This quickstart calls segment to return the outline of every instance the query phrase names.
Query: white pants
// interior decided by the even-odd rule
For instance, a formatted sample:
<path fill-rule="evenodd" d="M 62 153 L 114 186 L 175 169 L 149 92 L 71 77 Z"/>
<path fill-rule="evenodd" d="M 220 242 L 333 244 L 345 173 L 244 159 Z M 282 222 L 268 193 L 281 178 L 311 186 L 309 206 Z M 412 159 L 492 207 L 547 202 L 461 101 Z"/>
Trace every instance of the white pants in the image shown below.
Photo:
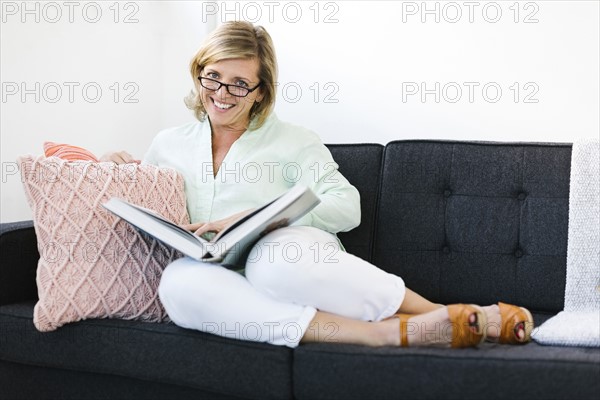
<path fill-rule="evenodd" d="M 246 264 L 245 276 L 216 264 L 199 262 L 188 258 L 177 259 L 164 270 L 158 292 L 161 301 L 173 322 L 180 326 L 233 338 L 296 347 L 307 329 L 317 310 L 324 311 L 354 319 L 366 321 L 379 321 L 394 314 L 402 303 L 405 293 L 404 283 L 400 277 L 390 274 L 355 256 L 341 250 L 334 235 L 316 228 L 307 226 L 293 226 L 276 230 L 263 237 L 253 248 Z"/>

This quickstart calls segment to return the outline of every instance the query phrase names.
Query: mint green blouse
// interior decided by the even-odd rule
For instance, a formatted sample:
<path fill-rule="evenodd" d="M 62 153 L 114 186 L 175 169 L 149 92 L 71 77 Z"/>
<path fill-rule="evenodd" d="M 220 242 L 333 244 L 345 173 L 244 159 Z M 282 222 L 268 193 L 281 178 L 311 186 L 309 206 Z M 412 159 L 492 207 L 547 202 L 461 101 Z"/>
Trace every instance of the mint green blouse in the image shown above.
<path fill-rule="evenodd" d="M 222 219 L 240 211 L 264 205 L 297 183 L 301 183 L 311 188 L 321 200 L 320 204 L 294 224 L 313 226 L 332 233 L 351 230 L 360 223 L 360 197 L 358 192 L 339 171 L 329 151 L 316 134 L 304 128 L 280 121 L 273 112 L 259 129 L 246 131 L 231 146 L 215 177 L 213 171 L 210 121 L 194 122 L 161 131 L 154 139 L 143 161 L 147 164 L 177 169 L 184 177 L 188 211 L 192 222 L 207 222 Z"/>

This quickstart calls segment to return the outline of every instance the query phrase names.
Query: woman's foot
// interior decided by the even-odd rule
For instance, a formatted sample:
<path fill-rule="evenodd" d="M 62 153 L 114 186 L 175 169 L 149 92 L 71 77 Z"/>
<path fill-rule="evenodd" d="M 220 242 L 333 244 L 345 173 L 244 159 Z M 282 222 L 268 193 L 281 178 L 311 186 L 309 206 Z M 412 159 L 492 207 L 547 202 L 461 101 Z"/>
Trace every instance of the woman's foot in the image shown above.
<path fill-rule="evenodd" d="M 531 340 L 531 333 L 534 325 L 532 315 L 527 309 L 503 303 L 498 303 L 498 305 L 491 305 L 483 308 L 487 316 L 488 324 L 486 328 L 487 337 L 489 341 L 507 344 L 524 344 Z"/>
<path fill-rule="evenodd" d="M 423 346 L 464 347 L 475 347 L 485 339 L 486 314 L 480 307 L 472 305 L 456 304 L 434 310 L 428 313 L 418 315 L 398 314 L 400 321 L 400 344 L 406 347 Z"/>

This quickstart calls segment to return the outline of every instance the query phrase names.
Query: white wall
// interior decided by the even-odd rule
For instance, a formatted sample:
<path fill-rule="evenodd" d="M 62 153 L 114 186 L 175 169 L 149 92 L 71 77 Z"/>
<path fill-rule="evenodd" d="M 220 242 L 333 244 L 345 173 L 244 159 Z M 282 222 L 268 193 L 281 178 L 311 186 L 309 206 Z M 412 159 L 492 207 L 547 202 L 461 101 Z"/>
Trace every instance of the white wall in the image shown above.
<path fill-rule="evenodd" d="M 299 82 L 304 95 L 296 104 L 279 97 L 279 116 L 313 127 L 328 142 L 368 141 L 381 143 L 404 138 L 429 138 L 507 141 L 571 141 L 578 136 L 599 136 L 599 2 L 540 1 L 519 3 L 519 23 L 514 23 L 514 1 L 474 2 L 473 22 L 469 23 L 469 8 L 462 2 L 426 2 L 429 10 L 439 9 L 439 23 L 435 23 L 436 14 L 425 14 L 425 24 L 421 20 L 422 2 L 334 2 L 336 6 L 320 7 L 319 23 L 314 22 L 314 9 L 308 9 L 313 2 L 301 3 L 304 18 L 295 25 L 280 17 L 274 24 L 267 24 L 279 51 L 282 85 Z M 340 90 L 333 96 L 339 103 L 326 103 L 322 95 L 331 92 L 333 87 Z M 314 82 L 320 83 L 321 97 L 316 103 L 310 88 Z M 447 22 L 455 17 L 457 8 L 452 5 L 459 5 L 463 17 L 456 23 Z M 322 20 L 333 11 L 338 22 L 326 24 Z M 421 83 L 434 92 L 421 99 Z M 497 23 L 485 21 L 495 19 L 495 9 L 501 9 L 502 15 Z M 456 86 L 462 89 L 462 97 L 454 103 Z M 469 102 L 469 87 L 464 82 L 472 82 L 473 102 Z M 496 103 L 494 87 L 499 87 L 503 92 Z M 439 83 L 439 104 L 435 100 L 435 82 Z M 523 23 L 525 16 L 537 19 L 538 23 Z M 515 83 L 519 86 L 519 101 L 514 101 Z M 487 100 L 481 89 L 488 83 Z M 325 82 L 334 82 L 328 90 L 324 90 Z M 534 90 L 538 91 L 529 99 L 525 99 Z"/>
<path fill-rule="evenodd" d="M 18 154 L 41 154 L 43 141 L 50 140 L 84 146 L 98 155 L 113 149 L 126 149 L 141 158 L 153 137 L 160 129 L 193 120 L 182 99 L 191 87 L 187 71 L 189 61 L 206 33 L 224 20 L 246 19 L 266 26 L 276 45 L 280 64 L 279 97 L 276 110 L 280 118 L 304 125 L 318 132 L 326 143 L 365 142 L 385 143 L 395 139 L 426 138 L 507 141 L 547 141 L 570 142 L 579 137 L 599 137 L 599 5 L 598 1 L 472 2 L 403 2 L 399 1 L 273 2 L 119 2 L 116 23 L 114 2 L 79 2 L 69 23 L 69 7 L 63 3 L 25 2 L 32 14 L 24 14 L 22 2 L 2 1 L 0 72 L 2 84 L 0 122 L 2 171 L 1 222 L 31 219 L 14 163 Z M 94 103 L 84 97 L 81 89 L 86 83 L 102 88 L 102 96 Z M 21 83 L 35 92 L 35 83 L 40 82 L 39 103 L 31 93 L 21 97 Z M 66 82 L 78 83 L 71 103 Z M 50 102 L 56 96 L 53 81 L 64 90 L 59 101 Z M 115 81 L 122 96 L 117 101 L 113 98 Z M 100 8 L 103 16 L 93 24 L 96 8 Z M 135 90 L 131 104 L 122 98 Z M 421 87 L 433 91 L 421 98 Z M 473 99 L 469 101 L 469 84 L 473 89 Z M 63 14 L 55 23 L 57 9 Z M 516 102 L 514 97 L 517 86 L 520 94 Z M 501 96 L 496 96 L 495 88 L 501 88 Z M 424 7 L 434 12 L 424 15 Z M 456 100 L 458 87 L 463 94 Z"/>
<path fill-rule="evenodd" d="M 16 158 L 22 154 L 41 154 L 46 140 L 83 146 L 99 156 L 110 150 L 124 149 L 141 159 L 155 134 L 162 128 L 194 119 L 183 104 L 183 98 L 189 91 L 189 77 L 186 72 L 192 55 L 206 34 L 207 24 L 200 23 L 201 3 L 181 2 L 170 4 L 158 2 L 121 2 L 115 7 L 115 2 L 80 2 L 73 8 L 63 2 L 26 2 L 25 7 L 31 14 L 25 12 L 21 2 L 2 1 L 1 62 L 2 97 L 0 119 L 2 174 L 1 222 L 31 219 L 31 213 L 25 199 L 20 177 L 16 172 Z M 22 85 L 31 92 L 23 97 Z M 69 99 L 69 86 L 73 87 L 73 96 Z M 102 94 L 97 97 L 95 88 L 100 88 Z M 57 96 L 57 86 L 61 91 L 61 97 Z M 118 89 L 119 98 L 115 98 Z"/>

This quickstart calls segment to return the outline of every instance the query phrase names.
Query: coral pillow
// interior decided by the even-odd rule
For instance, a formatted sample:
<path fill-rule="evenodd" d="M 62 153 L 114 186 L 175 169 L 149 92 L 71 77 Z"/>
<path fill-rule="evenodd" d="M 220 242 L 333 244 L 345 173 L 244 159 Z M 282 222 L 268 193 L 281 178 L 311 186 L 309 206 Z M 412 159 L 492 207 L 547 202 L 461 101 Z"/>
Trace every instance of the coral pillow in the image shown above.
<path fill-rule="evenodd" d="M 46 157 L 50 157 L 53 156 L 70 161 L 90 161 L 97 162 L 99 161 L 94 154 L 83 148 L 76 146 L 65 144 L 60 144 L 52 142 L 44 142 L 44 152 Z"/>
<path fill-rule="evenodd" d="M 182 255 L 177 252 L 133 228 L 127 223 L 104 209 L 101 204 L 114 195 L 150 209 L 179 224 L 188 223 L 183 178 L 176 171 L 147 165 L 79 162 L 73 163 L 54 157 L 49 158 L 25 156 L 19 159 L 26 196 L 32 210 L 40 257 L 37 270 L 37 281 L 39 300 L 35 306 L 33 322 L 39 331 L 51 331 L 67 323 L 89 318 L 111 318 L 134 319 L 157 322 L 169 319 L 157 295 L 157 289 L 164 266 Z"/>

